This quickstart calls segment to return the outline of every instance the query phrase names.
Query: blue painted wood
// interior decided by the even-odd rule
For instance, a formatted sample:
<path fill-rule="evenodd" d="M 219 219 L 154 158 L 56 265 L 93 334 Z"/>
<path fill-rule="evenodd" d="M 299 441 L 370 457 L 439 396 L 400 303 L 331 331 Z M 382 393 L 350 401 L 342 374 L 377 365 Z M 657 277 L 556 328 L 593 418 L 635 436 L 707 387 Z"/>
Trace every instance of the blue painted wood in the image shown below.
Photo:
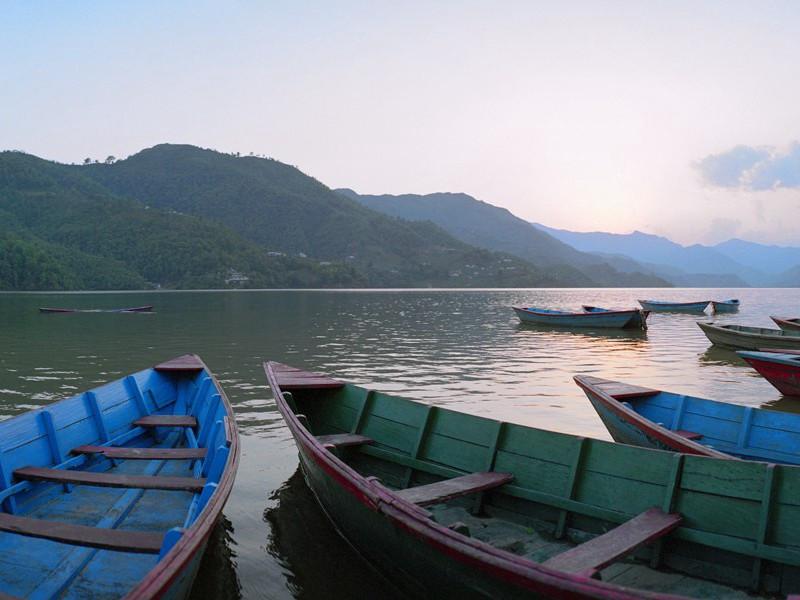
<path fill-rule="evenodd" d="M 174 550 L 163 547 L 162 556 L 140 556 L 87 548 L 62 536 L 63 543 L 25 535 L 25 530 L 0 533 L 0 582 L 0 591 L 22 597 L 89 597 L 101 594 L 122 598 L 137 586 L 144 591 L 135 597 L 159 597 L 181 580 L 181 589 L 196 567 L 184 576 L 181 569 L 198 563 L 193 557 L 200 552 L 230 490 L 239 454 L 235 425 L 229 430 L 223 426 L 224 419 L 233 419 L 232 409 L 208 370 L 158 372 L 149 369 L 28 413 L 0 423 L 0 502 L 5 512 L 31 518 L 38 524 L 52 521 L 91 527 L 117 528 L 163 535 L 175 528 L 187 528 Z M 71 493 L 65 493 L 61 480 L 13 482 L 11 472 L 26 467 L 54 469 L 77 481 L 77 475 L 94 473 L 132 482 L 159 475 L 158 479 L 190 476 L 201 481 L 201 462 L 197 459 L 146 459 L 109 461 L 99 454 L 71 454 L 72 449 L 82 446 L 111 446 L 125 448 L 191 448 L 214 449 L 208 485 L 197 488 L 199 493 L 74 485 Z M 203 414 L 208 423 L 201 446 L 191 430 L 165 428 L 163 440 L 156 440 L 149 431 L 132 423 L 144 414 L 184 415 L 193 390 L 205 388 L 207 402 Z M 212 512 L 210 519 L 196 520 L 204 507 Z M 183 414 L 175 411 L 180 395 L 185 396 Z M 216 449 L 221 445 L 226 447 L 225 453 Z M 159 571 L 152 569 L 161 560 Z"/>

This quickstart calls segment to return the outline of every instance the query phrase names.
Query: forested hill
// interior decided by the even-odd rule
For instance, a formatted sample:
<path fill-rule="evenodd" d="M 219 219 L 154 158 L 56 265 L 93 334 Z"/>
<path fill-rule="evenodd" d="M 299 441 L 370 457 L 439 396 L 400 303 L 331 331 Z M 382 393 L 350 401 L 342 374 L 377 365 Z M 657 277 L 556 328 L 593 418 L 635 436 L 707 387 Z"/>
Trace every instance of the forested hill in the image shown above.
<path fill-rule="evenodd" d="M 344 264 L 319 265 L 317 261 L 286 257 L 272 257 L 263 249 L 220 225 L 204 219 L 147 207 L 137 200 L 120 198 L 86 175 L 82 167 L 62 165 L 17 152 L 2 152 L 0 156 L 0 290 L 139 289 L 151 287 L 194 288 L 237 286 L 242 287 L 291 287 L 356 286 L 365 284 L 365 277 L 352 267 Z M 244 273 L 247 280 L 229 281 L 236 273 Z"/>
<path fill-rule="evenodd" d="M 600 257 L 580 251 L 544 232 L 534 228 L 527 222 L 504 209 L 478 200 L 466 194 L 450 193 L 439 193 L 424 195 L 361 195 L 349 189 L 339 189 L 339 193 L 368 207 L 400 218 L 433 222 L 458 239 L 489 250 L 506 252 L 520 257 L 543 268 L 567 264 L 579 270 L 599 286 L 618 287 L 659 287 L 672 285 L 662 278 L 645 272 L 621 272 Z"/>
<path fill-rule="evenodd" d="M 477 248 L 453 237 L 434 225 L 401 220 L 369 209 L 337 193 L 297 169 L 274 160 L 251 156 L 234 156 L 191 146 L 163 144 L 143 151 L 123 161 L 75 167 L 116 194 L 134 198 L 148 205 L 208 219 L 222 224 L 268 250 L 292 254 L 299 253 L 322 260 L 345 261 L 363 273 L 369 286 L 500 286 L 590 286 L 598 283 L 576 269 L 566 266 L 537 267 L 518 257 Z"/>

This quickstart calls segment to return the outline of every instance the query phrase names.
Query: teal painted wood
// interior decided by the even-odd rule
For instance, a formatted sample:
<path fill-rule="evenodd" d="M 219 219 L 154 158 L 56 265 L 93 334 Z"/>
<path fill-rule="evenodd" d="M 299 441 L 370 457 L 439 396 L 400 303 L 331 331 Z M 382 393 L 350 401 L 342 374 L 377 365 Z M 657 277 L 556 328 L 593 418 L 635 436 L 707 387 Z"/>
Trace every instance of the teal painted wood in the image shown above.
<path fill-rule="evenodd" d="M 347 384 L 334 391 L 318 388 L 294 389 L 291 409 L 283 395 L 280 363 L 267 363 L 265 369 L 276 403 L 296 442 L 307 481 L 337 529 L 381 571 L 403 589 L 418 596 L 515 598 L 522 597 L 674 598 L 675 585 L 692 596 L 743 597 L 751 584 L 770 595 L 800 592 L 800 468 L 736 460 L 716 451 L 717 458 L 673 453 L 577 437 L 460 413 L 439 407 L 425 419 L 425 404 L 377 393 L 359 433 L 370 436 L 370 443 L 352 447 L 341 453 L 323 445 L 297 416 L 298 412 L 313 414 L 313 430 L 326 430 L 325 418 L 334 418 L 340 411 L 353 416 L 353 406 L 369 394 L 365 389 Z M 589 541 L 621 525 L 627 537 L 637 518 L 654 507 L 680 516 L 681 524 L 670 532 L 658 528 L 659 539 L 636 554 L 644 561 L 632 561 L 629 555 L 601 572 L 603 579 L 633 568 L 643 589 L 616 585 L 553 569 L 542 564 L 557 553 L 551 535 L 561 528 L 566 545 Z M 481 473 L 489 463 L 493 472 L 513 475 L 513 481 L 484 493 L 475 527 L 448 516 L 459 507 L 472 507 L 470 496 L 423 508 L 403 499 L 402 490 Z M 639 537 L 618 541 L 612 532 L 603 540 L 599 566 L 639 543 Z M 620 388 L 622 395 L 663 397 L 657 390 Z M 750 443 L 761 422 L 753 412 L 749 434 L 734 438 Z M 682 421 L 698 413 L 691 398 L 685 397 Z M 373 423 L 401 424 L 410 431 L 399 438 L 394 430 Z M 708 579 L 731 587 L 710 589 Z M 415 472 L 409 482 L 404 476 L 409 468 Z"/>
<path fill-rule="evenodd" d="M 638 311 L 638 315 L 633 316 L 629 322 L 625 325 L 628 327 L 647 329 L 647 319 L 650 314 L 651 310 L 634 309 Z M 582 310 L 586 312 L 614 312 L 613 310 L 589 305 L 582 305 Z"/>
<path fill-rule="evenodd" d="M 643 309 L 649 310 L 655 312 L 687 312 L 691 313 L 695 312 L 699 313 L 704 312 L 710 301 L 708 300 L 692 302 L 676 302 L 652 300 L 637 300 Z"/>
<path fill-rule="evenodd" d="M 752 327 L 732 324 L 720 325 L 712 323 L 698 322 L 698 325 L 712 343 L 736 349 L 754 350 L 767 349 L 779 349 L 800 350 L 800 331 L 787 331 L 779 329 Z"/>
<path fill-rule="evenodd" d="M 617 311 L 570 312 L 530 307 L 518 307 L 514 306 L 513 309 L 522 323 L 550 326 L 607 328 L 622 328 L 629 327 L 632 322 L 638 327 L 642 321 L 640 309 Z"/>
<path fill-rule="evenodd" d="M 695 454 L 716 455 L 721 452 L 742 459 L 800 465 L 800 414 L 779 412 L 649 389 L 589 376 L 576 376 L 575 381 L 582 388 L 614 439 L 618 442 L 646 447 L 679 451 Z M 686 431 L 700 435 L 697 439 L 687 439 Z"/>
<path fill-rule="evenodd" d="M 4 511 L 26 518 L 0 534 L 0 592 L 20 597 L 45 598 L 120 598 L 180 597 L 187 593 L 201 553 L 232 486 L 239 457 L 239 446 L 231 407 L 213 376 L 197 356 L 182 357 L 187 369 L 149 369 L 0 423 L 0 497 Z M 155 431 L 133 425 L 142 414 L 173 415 L 176 408 L 188 405 L 179 401 L 180 394 L 198 393 L 197 403 L 206 407 L 202 420 L 210 424 L 201 451 L 214 457 L 205 476 L 201 471 L 199 458 L 172 458 L 171 449 L 197 448 L 195 436 L 182 428 L 167 429 L 156 436 Z M 125 545 L 125 535 L 109 537 L 102 533 L 109 528 L 144 533 L 151 539 L 167 537 L 159 554 L 135 554 L 106 549 L 104 539 Z M 67 491 L 59 481 L 18 481 L 14 471 L 22 473 L 63 473 L 72 484 Z M 113 462 L 100 453 L 72 452 L 82 446 L 120 448 Z M 198 491 L 128 488 L 141 482 L 148 487 L 162 488 L 180 480 Z M 106 482 L 125 483 L 124 488 L 74 484 L 88 479 L 83 474 Z M 92 529 L 53 526 L 49 523 L 75 524 Z M 153 458 L 139 456 L 137 450 L 157 453 Z M 45 539 L 50 531 L 59 541 Z"/>
<path fill-rule="evenodd" d="M 729 299 L 731 300 L 717 301 L 711 300 L 712 312 L 717 313 L 725 313 L 738 311 L 740 306 L 740 301 L 737 299 Z"/>

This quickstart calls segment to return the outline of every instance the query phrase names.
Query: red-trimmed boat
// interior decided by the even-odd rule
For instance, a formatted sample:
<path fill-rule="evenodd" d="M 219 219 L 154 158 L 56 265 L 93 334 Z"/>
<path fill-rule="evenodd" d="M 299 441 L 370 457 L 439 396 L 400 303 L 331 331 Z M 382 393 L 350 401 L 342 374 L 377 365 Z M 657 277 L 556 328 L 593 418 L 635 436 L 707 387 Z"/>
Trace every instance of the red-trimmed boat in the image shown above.
<path fill-rule="evenodd" d="M 763 377 L 779 391 L 783 394 L 789 396 L 800 396 L 800 353 L 775 352 L 736 351 L 746 361 Z"/>
<path fill-rule="evenodd" d="M 265 368 L 275 401 L 296 443 L 305 478 L 324 511 L 342 535 L 378 570 L 409 595 L 430 598 L 591 598 L 622 599 L 696 597 L 749 598 L 746 587 L 769 595 L 800 592 L 800 523 L 796 518 L 800 468 L 658 451 L 552 432 L 456 412 L 349 384 L 277 363 L 266 363 Z"/>
<path fill-rule="evenodd" d="M 197 355 L 186 355 L 0 423 L 0 557 L 0 597 L 125 599 L 182 598 L 189 593 L 204 550 L 233 485 L 239 458 L 239 444 L 233 411 L 217 381 Z"/>
<path fill-rule="evenodd" d="M 770 317 L 778 326 L 781 330 L 790 331 L 800 331 L 800 318 L 785 318 L 770 316 Z"/>

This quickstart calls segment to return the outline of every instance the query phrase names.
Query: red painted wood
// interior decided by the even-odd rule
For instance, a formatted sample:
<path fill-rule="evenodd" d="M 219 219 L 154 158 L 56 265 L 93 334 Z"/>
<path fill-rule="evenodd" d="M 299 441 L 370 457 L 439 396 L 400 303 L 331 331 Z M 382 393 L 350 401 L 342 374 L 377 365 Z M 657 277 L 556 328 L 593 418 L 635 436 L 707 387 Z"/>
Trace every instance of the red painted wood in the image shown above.
<path fill-rule="evenodd" d="M 167 361 L 154 367 L 154 370 L 159 371 L 200 371 L 204 369 L 205 365 L 201 359 L 196 354 L 188 354 Z"/>
<path fill-rule="evenodd" d="M 205 479 L 189 477 L 172 477 L 123 475 L 103 473 L 34 467 L 24 467 L 16 470 L 12 473 L 19 479 L 35 481 L 49 481 L 63 483 L 82 484 L 109 487 L 168 490 L 171 491 L 187 491 L 197 493 L 201 492 L 205 483 Z"/>
<path fill-rule="evenodd" d="M 172 460 L 195 459 L 204 458 L 207 452 L 207 448 L 136 448 L 124 447 L 90 446 L 87 445 L 74 448 L 72 452 L 78 454 L 103 454 L 106 458 L 119 459 L 148 460 Z"/>
<path fill-rule="evenodd" d="M 675 430 L 674 433 L 680 436 L 690 440 L 696 440 L 702 438 L 703 434 L 695 432 L 684 430 Z"/>
<path fill-rule="evenodd" d="M 588 575 L 616 561 L 644 545 L 664 535 L 677 527 L 682 521 L 681 515 L 674 513 L 664 513 L 660 508 L 654 507 L 602 535 L 558 555 L 541 564 L 545 567 L 572 574 L 581 573 Z"/>
<path fill-rule="evenodd" d="M 85 526 L 61 522 L 51 521 L 0 513 L 0 530 L 25 536 L 52 540 L 64 543 L 125 552 L 155 554 L 159 552 L 165 535 L 156 533 Z"/>
<path fill-rule="evenodd" d="M 374 440 L 366 436 L 358 434 L 334 434 L 330 435 L 317 436 L 317 441 L 324 445 L 329 444 L 337 447 L 341 447 L 366 444 L 370 443 Z"/>
<path fill-rule="evenodd" d="M 144 427 L 156 427 L 160 426 L 171 427 L 188 427 L 195 428 L 198 426 L 197 419 L 190 415 L 150 415 L 134 420 L 132 425 Z"/>
<path fill-rule="evenodd" d="M 491 472 L 479 472 L 430 484 L 397 491 L 396 495 L 412 503 L 423 506 L 442 502 L 473 493 L 488 490 L 508 483 L 514 479 L 514 475 L 510 474 Z"/>

